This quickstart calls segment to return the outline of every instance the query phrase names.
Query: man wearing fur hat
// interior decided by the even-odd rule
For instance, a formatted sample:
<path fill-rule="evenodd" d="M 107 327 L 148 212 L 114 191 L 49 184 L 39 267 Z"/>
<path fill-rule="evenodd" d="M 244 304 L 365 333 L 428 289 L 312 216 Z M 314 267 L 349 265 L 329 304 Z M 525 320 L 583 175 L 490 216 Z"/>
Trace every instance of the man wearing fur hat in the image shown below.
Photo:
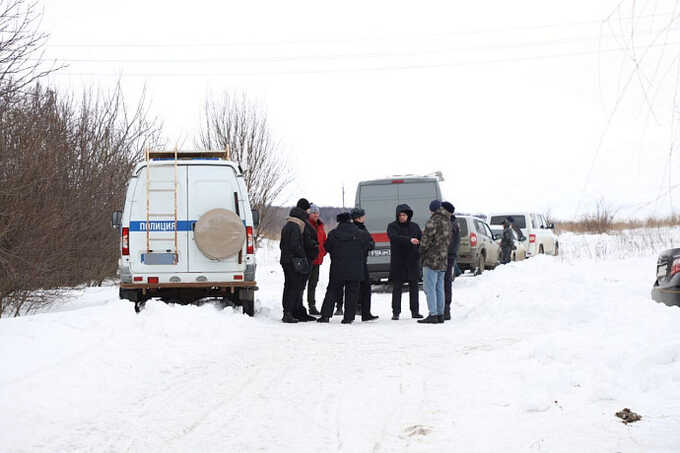
<path fill-rule="evenodd" d="M 405 282 L 408 282 L 411 315 L 415 320 L 423 317 L 419 312 L 419 290 L 418 283 L 421 275 L 419 246 L 422 233 L 417 223 L 411 221 L 414 211 L 406 204 L 401 204 L 396 207 L 396 220 L 387 225 L 387 232 L 390 242 L 391 253 L 389 277 L 393 285 L 392 298 L 392 309 L 393 313 L 392 320 L 398 320 L 401 312 L 401 304 L 402 288 Z"/>
<path fill-rule="evenodd" d="M 424 229 L 421 244 L 421 253 L 423 269 L 423 284 L 427 299 L 429 314 L 427 318 L 417 321 L 424 324 L 438 324 L 444 322 L 444 307 L 445 303 L 444 284 L 445 275 L 448 265 L 448 253 L 451 236 L 450 215 L 447 210 L 443 208 L 440 200 L 433 200 L 430 204 L 429 208 L 432 214 Z"/>
<path fill-rule="evenodd" d="M 342 324 L 351 324 L 356 316 L 356 303 L 358 296 L 360 282 L 363 278 L 363 269 L 362 264 L 367 246 L 362 238 L 360 231 L 351 221 L 351 215 L 345 212 L 337 216 L 338 226 L 329 232 L 325 247 L 331 258 L 331 263 L 329 283 L 321 310 L 321 317 L 318 322 L 328 322 L 332 316 L 336 297 L 341 287 L 345 286 L 345 309 Z"/>
<path fill-rule="evenodd" d="M 352 221 L 359 230 L 365 247 L 365 251 L 363 255 L 363 278 L 360 283 L 358 305 L 357 309 L 361 310 L 362 321 L 370 321 L 379 317 L 371 314 L 371 285 L 368 270 L 367 262 L 368 252 L 375 248 L 375 242 L 364 224 L 366 216 L 365 210 L 358 208 L 354 208 L 351 212 Z"/>

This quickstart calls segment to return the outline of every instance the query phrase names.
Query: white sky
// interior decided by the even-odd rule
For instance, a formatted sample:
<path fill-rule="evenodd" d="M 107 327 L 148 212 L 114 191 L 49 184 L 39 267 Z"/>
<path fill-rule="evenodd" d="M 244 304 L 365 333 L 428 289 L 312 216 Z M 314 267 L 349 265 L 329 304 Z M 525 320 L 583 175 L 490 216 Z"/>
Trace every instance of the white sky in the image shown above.
<path fill-rule="evenodd" d="M 346 205 L 353 205 L 356 182 L 395 174 L 444 172 L 443 194 L 461 211 L 487 212 L 497 210 L 538 209 L 565 219 L 590 210 L 601 197 L 625 217 L 638 213 L 668 215 L 672 205 L 669 196 L 669 151 L 677 137 L 672 105 L 678 78 L 680 31 L 673 19 L 680 11 L 677 1 L 577 0 L 566 2 L 492 0 L 471 2 L 412 2 L 226 1 L 127 1 L 62 0 L 45 2 L 42 28 L 51 34 L 46 56 L 64 61 L 70 65 L 51 78 L 53 83 L 66 88 L 109 87 L 120 77 L 129 102 L 134 103 L 145 85 L 153 113 L 163 121 L 168 142 L 192 149 L 203 104 L 208 94 L 245 93 L 266 111 L 275 137 L 295 174 L 295 180 L 280 203 L 293 203 L 301 195 L 321 205 L 341 205 L 341 185 L 346 185 Z M 679 179 L 671 171 L 670 186 Z M 676 157 L 670 168 L 677 170 Z"/>

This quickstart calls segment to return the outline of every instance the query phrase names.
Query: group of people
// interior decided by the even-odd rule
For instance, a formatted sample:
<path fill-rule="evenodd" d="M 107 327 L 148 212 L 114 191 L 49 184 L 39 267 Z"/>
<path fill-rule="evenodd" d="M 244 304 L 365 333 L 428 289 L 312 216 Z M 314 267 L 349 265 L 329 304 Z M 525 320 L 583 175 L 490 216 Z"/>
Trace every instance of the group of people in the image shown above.
<path fill-rule="evenodd" d="M 283 323 L 292 323 L 314 321 L 327 323 L 334 313 L 343 315 L 342 324 L 351 324 L 359 311 L 362 321 L 371 321 L 379 318 L 371 313 L 371 291 L 367 263 L 368 254 L 376 245 L 365 226 L 366 212 L 358 208 L 337 215 L 338 226 L 326 235 L 318 207 L 302 197 L 292 210 L 281 232 L 280 248 L 281 254 L 280 263 L 284 271 L 283 310 Z M 397 205 L 395 221 L 386 226 L 391 248 L 390 279 L 393 285 L 392 300 L 392 320 L 398 320 L 401 312 L 401 295 L 404 284 L 408 284 L 411 316 L 420 323 L 429 324 L 442 323 L 451 318 L 452 285 L 460 237 L 452 203 L 435 200 L 429 204 L 431 215 L 423 230 L 412 220 L 413 211 L 407 204 Z M 319 269 L 326 254 L 330 254 L 331 261 L 329 281 L 320 311 L 316 307 L 315 293 L 319 278 Z M 427 318 L 420 315 L 418 283 L 421 277 L 421 269 L 429 312 Z M 304 306 L 302 297 L 306 286 L 309 311 Z M 341 309 L 343 297 L 345 306 Z"/>
<path fill-rule="evenodd" d="M 365 213 L 362 209 L 354 209 L 350 212 L 341 213 L 337 217 L 338 226 L 326 235 L 323 223 L 319 216 L 319 208 L 302 197 L 291 211 L 282 230 L 280 244 L 281 254 L 280 263 L 284 270 L 283 313 L 282 322 L 293 323 L 310 321 L 329 322 L 334 313 L 335 306 L 344 298 L 343 323 L 348 324 L 353 322 L 359 310 L 363 321 L 370 321 L 379 318 L 371 313 L 371 294 L 367 263 L 368 252 L 375 247 L 374 241 L 364 225 Z M 316 306 L 315 294 L 319 278 L 319 269 L 326 254 L 331 255 L 331 265 L 329 282 L 320 312 Z M 303 294 L 306 286 L 309 311 L 303 306 Z M 318 319 L 312 315 L 321 315 Z"/>

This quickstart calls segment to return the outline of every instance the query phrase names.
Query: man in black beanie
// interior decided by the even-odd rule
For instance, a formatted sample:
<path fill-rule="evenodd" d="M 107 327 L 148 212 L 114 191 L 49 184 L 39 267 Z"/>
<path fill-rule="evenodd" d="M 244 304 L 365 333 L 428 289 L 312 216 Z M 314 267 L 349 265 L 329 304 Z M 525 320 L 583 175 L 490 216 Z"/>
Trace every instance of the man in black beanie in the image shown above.
<path fill-rule="evenodd" d="M 303 211 L 305 216 L 300 216 L 304 221 L 305 225 L 302 234 L 304 251 L 311 268 L 313 261 L 317 258 L 319 251 L 318 239 L 316 230 L 309 221 L 308 216 L 311 205 L 309 201 L 304 198 L 300 198 L 297 202 L 296 206 L 293 210 Z M 309 273 L 302 275 L 302 286 L 297 294 L 293 316 L 300 321 L 313 321 L 317 319 L 309 315 L 303 303 L 303 293 L 309 279 Z"/>
<path fill-rule="evenodd" d="M 375 249 L 375 242 L 364 224 L 366 215 L 364 210 L 360 208 L 354 208 L 351 212 L 351 216 L 354 224 L 359 230 L 365 249 L 363 256 L 363 279 L 360 283 L 358 305 L 357 310 L 361 310 L 362 321 L 370 321 L 379 317 L 371 314 L 371 286 L 367 264 L 367 259 L 369 251 Z"/>
<path fill-rule="evenodd" d="M 361 238 L 360 230 L 351 222 L 351 215 L 345 212 L 337 216 L 338 227 L 329 232 L 325 246 L 331 258 L 331 265 L 328 286 L 321 310 L 321 317 L 317 321 L 327 323 L 333 315 L 335 300 L 341 286 L 345 286 L 345 308 L 342 324 L 351 324 L 356 316 L 356 303 L 358 296 L 359 284 L 363 277 L 362 263 L 364 259 L 366 246 Z"/>

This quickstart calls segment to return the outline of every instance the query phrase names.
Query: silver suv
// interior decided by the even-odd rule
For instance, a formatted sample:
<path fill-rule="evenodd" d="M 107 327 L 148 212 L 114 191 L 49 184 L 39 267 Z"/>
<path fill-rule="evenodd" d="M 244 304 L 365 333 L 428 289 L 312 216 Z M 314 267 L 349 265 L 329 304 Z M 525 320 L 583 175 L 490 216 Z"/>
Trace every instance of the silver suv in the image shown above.
<path fill-rule="evenodd" d="M 493 269 L 499 264 L 500 246 L 494 241 L 492 232 L 488 224 L 480 218 L 466 215 L 458 215 L 457 220 L 460 231 L 460 244 L 458 252 L 458 264 L 462 271 L 469 270 L 473 271 L 476 275 L 481 274 L 486 269 Z"/>

